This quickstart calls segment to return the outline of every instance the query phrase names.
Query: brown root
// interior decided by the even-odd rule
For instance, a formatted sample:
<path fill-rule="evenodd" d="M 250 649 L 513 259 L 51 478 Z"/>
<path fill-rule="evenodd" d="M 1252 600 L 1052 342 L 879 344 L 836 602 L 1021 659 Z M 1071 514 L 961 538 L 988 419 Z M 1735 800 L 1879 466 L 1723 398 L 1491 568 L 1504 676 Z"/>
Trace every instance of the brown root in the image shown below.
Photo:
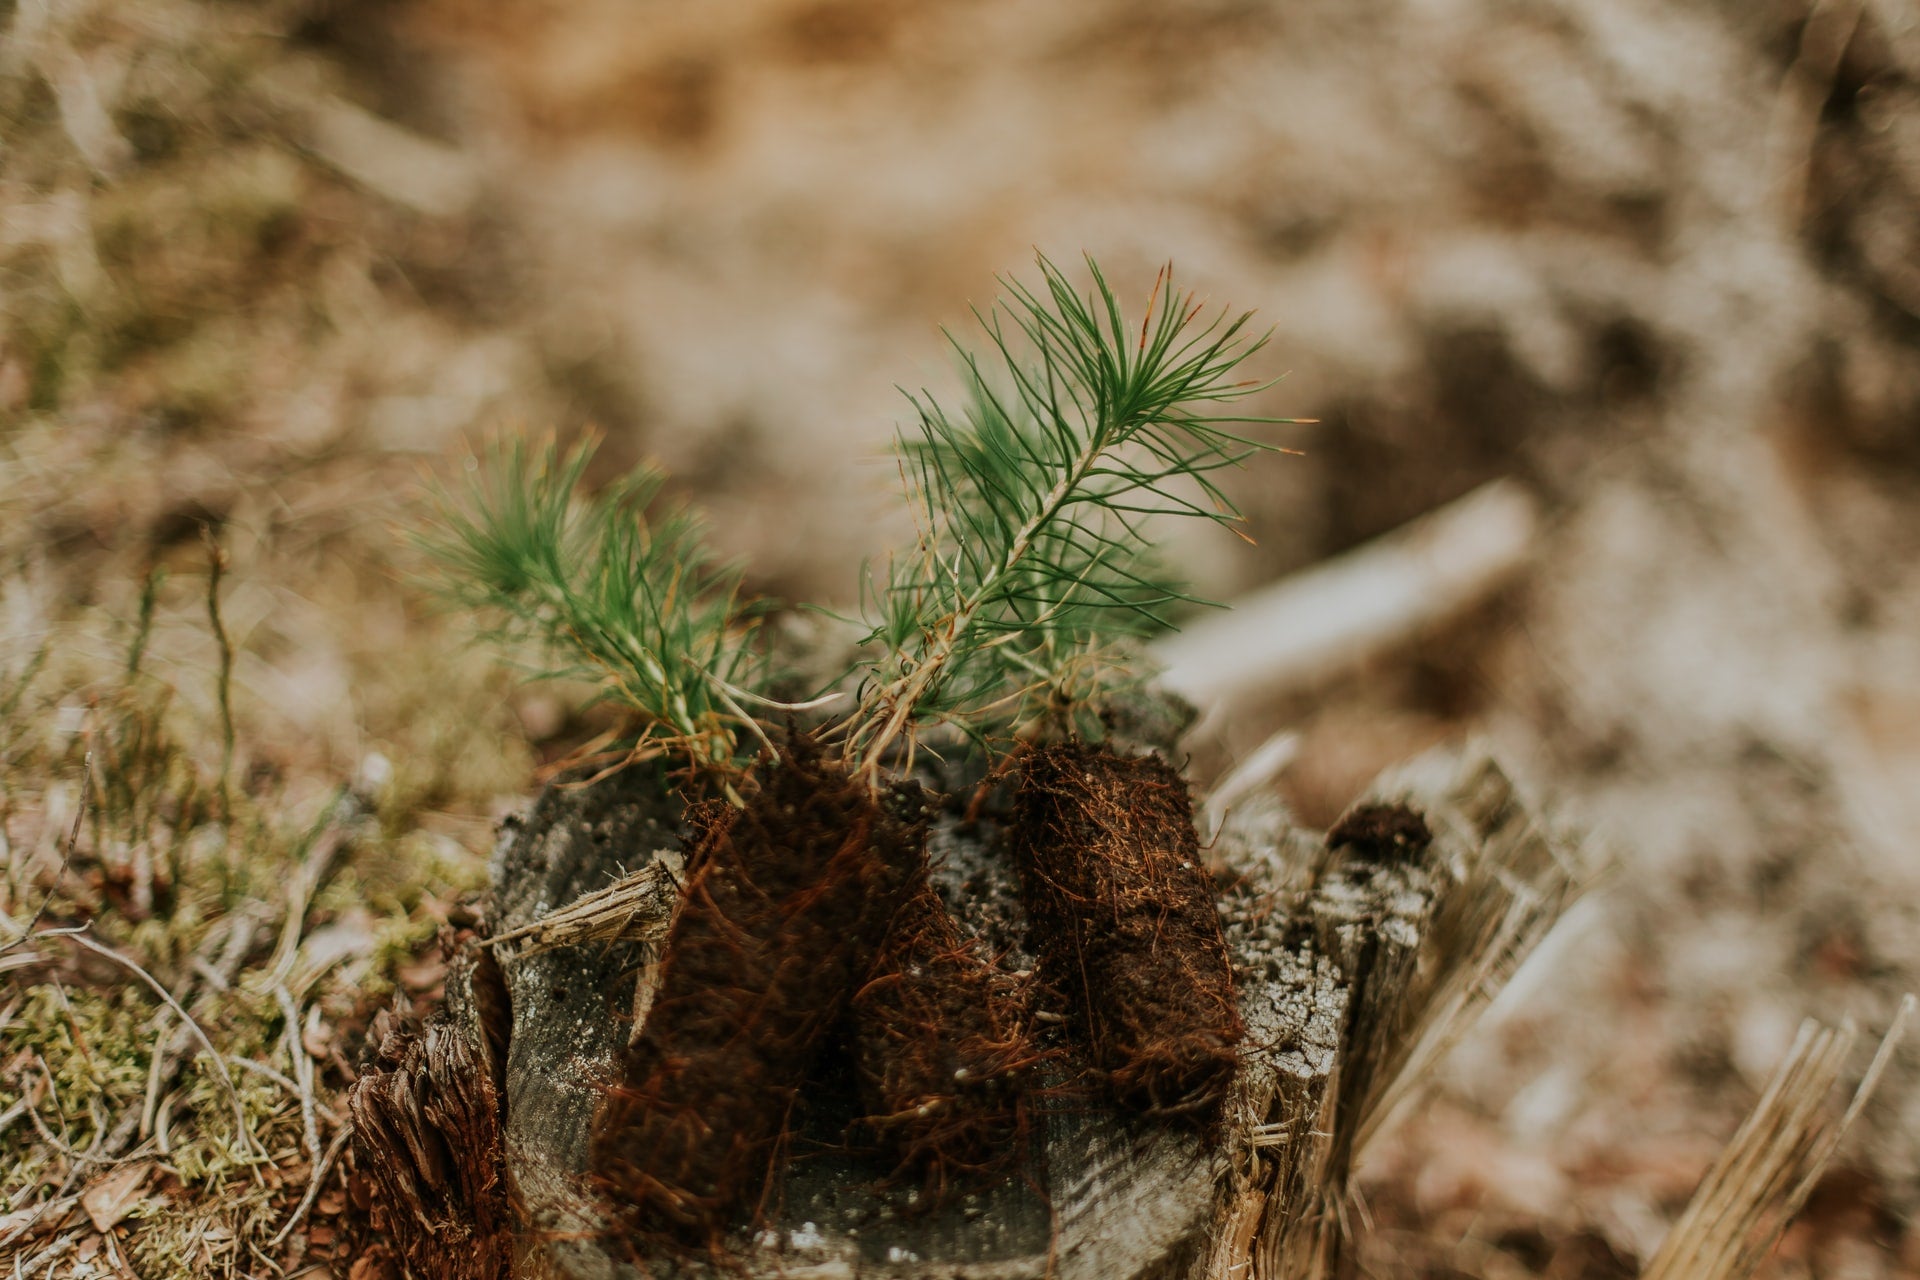
<path fill-rule="evenodd" d="M 1019 1152 L 1023 1128 L 1022 1090 L 1026 1073 L 1042 1057 L 1030 1034 L 1029 1003 L 1024 986 L 983 956 L 963 934 L 927 879 L 923 852 L 913 890 L 889 934 L 873 976 L 855 996 L 852 1005 L 853 1050 L 867 1129 L 894 1150 L 902 1169 L 921 1173 L 932 1204 L 951 1188 L 1002 1172 Z"/>
<path fill-rule="evenodd" d="M 1187 787 L 1177 772 L 1156 756 L 1125 758 L 1086 744 L 1068 743 L 1038 749 L 1025 760 L 1016 805 L 1013 844 L 1043 972 L 1050 983 L 1067 995 L 1096 1069 L 1105 1073 L 1110 1090 L 1122 1105 L 1158 1115 L 1185 1115 L 1205 1124 L 1215 1116 L 1232 1080 L 1244 1027 L 1234 997 L 1231 969 L 1214 904 L 1214 888 L 1199 853 Z"/>
<path fill-rule="evenodd" d="M 897 911 L 922 837 L 914 824 L 888 813 L 870 791 L 799 738 L 743 810 L 704 810 L 684 901 L 663 949 L 660 985 L 640 1038 L 624 1055 L 623 1083 L 607 1097 L 593 1144 L 592 1169 L 635 1233 L 716 1238 L 731 1213 L 762 1190 L 799 1090 Z"/>

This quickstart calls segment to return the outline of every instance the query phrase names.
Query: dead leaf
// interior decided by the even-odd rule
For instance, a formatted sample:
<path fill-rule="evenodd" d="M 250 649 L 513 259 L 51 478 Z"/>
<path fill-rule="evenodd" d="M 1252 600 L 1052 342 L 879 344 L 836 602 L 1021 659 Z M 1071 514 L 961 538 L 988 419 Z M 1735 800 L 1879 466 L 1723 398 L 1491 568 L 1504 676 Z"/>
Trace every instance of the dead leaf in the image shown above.
<path fill-rule="evenodd" d="M 307 1020 L 301 1034 L 302 1046 L 312 1058 L 323 1061 L 330 1055 L 335 1043 L 335 1037 L 332 1027 L 321 1021 L 322 1009 L 317 1002 L 309 1008 Z"/>
<path fill-rule="evenodd" d="M 78 1204 L 78 1196 L 68 1196 L 62 1200 L 41 1204 L 30 1205 L 6 1215 L 0 1215 L 0 1238 L 11 1238 L 16 1231 L 28 1230 L 27 1239 L 37 1239 L 52 1233 L 65 1225 L 72 1211 Z"/>
<path fill-rule="evenodd" d="M 313 1211 L 317 1216 L 328 1217 L 338 1216 L 344 1212 L 347 1206 L 347 1195 L 341 1188 L 333 1187 L 321 1193 L 317 1199 Z"/>
<path fill-rule="evenodd" d="M 141 1189 L 154 1167 L 154 1161 L 142 1161 L 117 1167 L 93 1184 L 82 1194 L 81 1203 L 97 1231 L 109 1231 L 122 1220 L 139 1201 Z"/>
<path fill-rule="evenodd" d="M 430 954 L 416 961 L 397 967 L 396 976 L 401 985 L 409 991 L 417 993 L 427 991 L 444 981 L 447 967 L 445 959 L 437 954 Z"/>

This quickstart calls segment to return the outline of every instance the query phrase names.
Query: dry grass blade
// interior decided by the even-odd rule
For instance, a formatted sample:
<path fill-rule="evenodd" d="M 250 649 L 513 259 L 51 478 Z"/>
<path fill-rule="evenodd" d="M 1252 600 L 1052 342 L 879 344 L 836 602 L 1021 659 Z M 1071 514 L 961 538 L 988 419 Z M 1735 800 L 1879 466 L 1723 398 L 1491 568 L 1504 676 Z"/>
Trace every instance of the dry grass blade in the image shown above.
<path fill-rule="evenodd" d="M 351 841 L 353 825 L 361 815 L 361 806 L 351 792 L 343 792 L 330 810 L 324 826 L 303 855 L 299 864 L 288 880 L 286 912 L 274 954 L 268 968 L 271 983 L 284 984 L 292 974 L 303 935 L 307 914 L 314 897 Z"/>
<path fill-rule="evenodd" d="M 322 1157 L 316 1114 L 312 1060 L 301 1044 L 299 1011 L 291 995 L 283 984 L 275 987 L 274 994 L 285 1019 L 283 1036 L 301 1109 L 303 1134 L 311 1168 L 317 1173 Z"/>
<path fill-rule="evenodd" d="M 12 949 L 34 933 L 46 909 L 58 890 L 58 885 L 70 866 L 93 795 L 93 756 L 90 750 L 84 758 L 82 770 L 82 787 L 73 822 L 63 848 L 61 863 L 52 885 L 24 925 L 16 925 L 0 916 L 10 929 L 19 928 L 18 935 L 0 944 L 0 955 Z"/>
<path fill-rule="evenodd" d="M 1827 1104 L 1858 1038 L 1851 1023 L 1834 1030 L 1810 1020 L 1803 1023 L 1791 1049 L 1755 1107 L 1702 1180 L 1688 1206 L 1642 1275 L 1644 1280 L 1741 1280 L 1755 1271 L 1802 1205 L 1838 1149 L 1840 1140 L 1876 1088 L 1915 1008 L 1914 995 L 1904 999 L 1846 1113 L 1835 1120 Z"/>
<path fill-rule="evenodd" d="M 79 932 L 41 931 L 36 937 L 61 937 L 128 970 L 143 981 L 182 1021 L 205 1052 L 233 1108 L 237 1139 L 244 1148 L 261 1157 L 266 1158 L 247 1120 L 243 1103 L 223 1058 L 202 1028 L 166 988 L 137 962 Z"/>
<path fill-rule="evenodd" d="M 482 945 L 498 948 L 510 943 L 513 956 L 523 958 L 559 948 L 618 939 L 647 942 L 664 938 L 672 918 L 672 906 L 677 896 L 682 859 L 675 851 L 661 851 L 643 868 L 605 888 L 583 896 L 539 920 L 488 938 Z"/>

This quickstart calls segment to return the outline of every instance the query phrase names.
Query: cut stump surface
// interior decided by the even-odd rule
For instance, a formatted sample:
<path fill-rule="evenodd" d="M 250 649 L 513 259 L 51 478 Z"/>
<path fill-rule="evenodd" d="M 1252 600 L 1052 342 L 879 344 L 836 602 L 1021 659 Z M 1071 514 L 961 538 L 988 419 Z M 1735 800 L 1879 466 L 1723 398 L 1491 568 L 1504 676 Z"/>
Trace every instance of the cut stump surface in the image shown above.
<path fill-rule="evenodd" d="M 1436 757 L 1377 785 L 1370 801 L 1406 804 L 1433 828 L 1429 847 L 1336 845 L 1289 825 L 1279 813 L 1241 816 L 1215 844 L 1224 879 L 1220 908 L 1246 1030 L 1240 1069 L 1217 1137 L 1119 1114 L 1092 1088 L 1056 1088 L 1035 1103 L 1025 1155 L 1014 1176 L 921 1213 L 880 1156 L 847 1149 L 840 1137 L 858 1105 L 854 1076 L 825 1079 L 803 1103 L 766 1203 L 741 1211 L 721 1259 L 681 1253 L 635 1264 L 585 1177 L 593 1119 L 653 990 L 655 949 L 670 925 L 672 894 L 647 895 L 620 935 L 560 946 L 496 945 L 506 999 L 501 1178 L 512 1226 L 514 1275 L 585 1280 L 694 1276 L 1007 1280 L 1160 1280 L 1321 1274 L 1339 1256 L 1338 1205 L 1358 1150 L 1405 1097 L 1408 1078 L 1446 1048 L 1572 897 L 1579 868 L 1537 828 L 1496 765 L 1477 757 Z M 493 934 L 510 936 L 657 861 L 664 884 L 682 837 L 679 810 L 658 782 L 636 768 L 587 787 L 551 787 L 527 818 L 504 830 L 494 864 Z M 956 914 L 1017 968 L 1031 955 L 1003 833 L 988 821 L 969 829 L 948 817 L 934 829 L 935 885 Z M 469 1021 L 473 1045 L 492 1045 L 481 1002 L 466 1001 L 446 1013 Z M 375 1072 L 361 1087 L 396 1088 Z M 365 1150 L 376 1163 L 397 1153 Z"/>

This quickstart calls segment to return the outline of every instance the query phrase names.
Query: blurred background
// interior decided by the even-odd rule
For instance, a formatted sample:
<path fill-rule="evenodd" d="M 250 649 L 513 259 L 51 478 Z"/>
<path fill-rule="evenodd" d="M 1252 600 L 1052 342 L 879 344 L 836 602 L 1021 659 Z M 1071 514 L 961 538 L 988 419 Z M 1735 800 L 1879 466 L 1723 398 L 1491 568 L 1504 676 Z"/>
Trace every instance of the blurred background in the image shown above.
<path fill-rule="evenodd" d="M 390 815 L 476 857 L 537 766 L 584 732 L 563 690 L 517 690 L 406 582 L 406 531 L 420 521 L 419 477 L 489 430 L 604 430 L 606 470 L 657 457 L 765 593 L 849 604 L 860 559 L 903 537 L 884 450 L 905 407 L 896 386 L 948 385 L 942 335 L 1041 250 L 1064 262 L 1091 252 L 1137 311 L 1167 259 L 1187 286 L 1273 326 L 1258 412 L 1318 422 L 1273 430 L 1299 456 L 1262 458 L 1233 483 L 1257 544 L 1181 530 L 1173 554 L 1206 595 L 1229 600 L 1344 553 L 1504 479 L 1504 566 L 1343 660 L 1239 696 L 1192 744 L 1202 781 L 1288 728 L 1300 749 L 1272 785 L 1305 822 L 1328 823 L 1383 765 L 1476 733 L 1618 864 L 1448 1068 L 1443 1089 L 1364 1171 L 1375 1275 L 1631 1276 L 1811 1013 L 1879 1030 L 1920 970 L 1920 7 L 1908 0 L 949 0 L 735 0 L 0 0 L 0 676 L 36 682 L 50 728 L 123 662 L 132 635 L 185 717 L 217 722 L 203 526 L 223 545 L 239 777 L 293 807 L 351 777 L 387 788 Z M 1909 1048 L 1769 1274 L 1920 1276 L 1920 1053 Z M 9 820 L 57 826 L 21 776 L 9 785 Z"/>

